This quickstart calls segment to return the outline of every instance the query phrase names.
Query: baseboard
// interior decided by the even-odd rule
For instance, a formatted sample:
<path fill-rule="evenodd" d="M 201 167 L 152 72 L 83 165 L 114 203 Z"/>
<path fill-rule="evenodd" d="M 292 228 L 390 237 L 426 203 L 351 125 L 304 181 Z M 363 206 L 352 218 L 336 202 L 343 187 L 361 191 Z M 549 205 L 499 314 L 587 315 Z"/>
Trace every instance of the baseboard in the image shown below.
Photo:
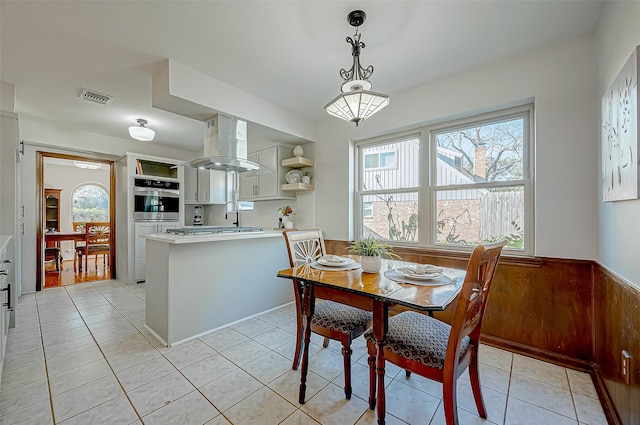
<path fill-rule="evenodd" d="M 590 374 L 601 404 L 609 425 L 623 425 L 623 423 L 619 417 L 617 411 L 609 394 L 597 364 L 593 363 Z"/>

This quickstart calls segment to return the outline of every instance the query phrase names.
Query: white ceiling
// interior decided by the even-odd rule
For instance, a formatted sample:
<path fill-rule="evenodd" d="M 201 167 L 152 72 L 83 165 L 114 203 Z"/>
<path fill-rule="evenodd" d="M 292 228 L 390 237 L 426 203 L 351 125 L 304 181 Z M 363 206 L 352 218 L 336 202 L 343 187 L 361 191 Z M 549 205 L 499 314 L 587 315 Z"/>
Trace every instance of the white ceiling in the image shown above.
<path fill-rule="evenodd" d="M 345 17 L 353 9 L 363 9 L 367 14 L 367 21 L 359 28 L 366 46 L 361 57 L 363 66 L 374 65 L 373 89 L 392 95 L 447 74 L 480 65 L 519 52 L 593 32 L 603 5 L 601 1 L 192 1 L 12 1 L 0 0 L 0 79 L 16 85 L 16 112 L 32 119 L 54 123 L 58 126 L 128 139 L 127 129 L 138 118 L 145 118 L 156 132 L 156 143 L 193 150 L 201 148 L 204 128 L 201 122 L 153 108 L 151 104 L 151 76 L 163 59 L 170 59 L 314 120 L 325 118 L 324 105 L 337 95 L 341 81 L 338 70 L 351 67 L 350 47 L 344 40 L 354 32 Z M 83 88 L 115 96 L 107 107 L 82 101 L 77 98 Z"/>

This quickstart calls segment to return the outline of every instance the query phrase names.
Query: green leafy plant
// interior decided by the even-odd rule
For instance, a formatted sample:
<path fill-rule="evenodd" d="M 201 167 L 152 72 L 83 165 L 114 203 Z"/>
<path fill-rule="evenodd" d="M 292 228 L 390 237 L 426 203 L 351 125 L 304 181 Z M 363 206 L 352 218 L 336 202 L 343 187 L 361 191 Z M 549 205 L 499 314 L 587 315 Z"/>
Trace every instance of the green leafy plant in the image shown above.
<path fill-rule="evenodd" d="M 312 172 L 309 170 L 303 170 L 301 174 L 303 174 L 301 175 L 307 177 L 311 178 L 312 176 Z"/>
<path fill-rule="evenodd" d="M 392 246 L 370 235 L 369 237 L 353 242 L 349 249 L 349 253 L 365 256 L 377 256 L 393 258 L 400 258 L 398 255 L 392 252 Z"/>

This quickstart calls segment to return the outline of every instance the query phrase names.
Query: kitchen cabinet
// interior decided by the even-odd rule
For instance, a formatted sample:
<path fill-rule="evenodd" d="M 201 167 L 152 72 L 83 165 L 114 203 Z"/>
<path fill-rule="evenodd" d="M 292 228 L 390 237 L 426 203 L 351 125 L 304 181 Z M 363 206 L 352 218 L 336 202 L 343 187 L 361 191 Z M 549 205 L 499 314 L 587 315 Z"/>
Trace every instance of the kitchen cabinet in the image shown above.
<path fill-rule="evenodd" d="M 137 237 L 140 232 L 155 233 L 166 229 L 157 227 L 160 222 L 140 221 L 134 221 L 135 205 L 135 198 L 134 191 L 136 179 L 147 178 L 178 183 L 179 197 L 179 212 L 177 221 L 161 222 L 167 226 L 180 227 L 184 221 L 184 173 L 185 167 L 180 166 L 185 161 L 136 153 L 128 152 L 116 161 L 116 245 L 115 249 L 116 257 L 116 278 L 120 281 L 131 285 L 144 279 L 144 266 L 145 262 L 144 249 L 144 242 Z"/>
<path fill-rule="evenodd" d="M 163 233 L 168 229 L 174 229 L 178 227 L 177 223 L 142 222 L 137 222 L 135 225 L 135 281 L 140 282 L 145 281 L 145 275 L 146 271 L 145 267 L 146 263 L 146 240 L 140 236 L 158 233 Z"/>
<path fill-rule="evenodd" d="M 4 236 L 0 238 L 0 291 L 1 289 L 0 304 L 0 371 L 2 370 L 8 330 L 11 320 L 11 313 L 16 302 L 14 278 L 15 274 L 13 264 L 13 237 Z"/>
<path fill-rule="evenodd" d="M 48 229 L 53 229 L 56 231 L 60 231 L 60 195 L 61 189 L 45 188 L 44 193 L 45 220 L 44 227 Z"/>
<path fill-rule="evenodd" d="M 185 204 L 198 204 L 202 205 L 211 204 L 223 204 L 227 201 L 226 190 L 226 172 L 223 171 L 200 169 L 188 167 L 184 167 L 184 200 Z"/>
<path fill-rule="evenodd" d="M 291 157 L 292 153 L 292 148 L 287 146 L 277 145 L 271 147 L 259 150 L 248 154 L 248 160 L 259 163 L 262 167 L 257 172 L 243 173 L 239 174 L 239 199 L 242 201 L 252 201 L 286 199 L 295 199 L 295 195 L 290 192 L 283 191 L 281 187 L 288 169 L 281 165 L 283 159 Z"/>

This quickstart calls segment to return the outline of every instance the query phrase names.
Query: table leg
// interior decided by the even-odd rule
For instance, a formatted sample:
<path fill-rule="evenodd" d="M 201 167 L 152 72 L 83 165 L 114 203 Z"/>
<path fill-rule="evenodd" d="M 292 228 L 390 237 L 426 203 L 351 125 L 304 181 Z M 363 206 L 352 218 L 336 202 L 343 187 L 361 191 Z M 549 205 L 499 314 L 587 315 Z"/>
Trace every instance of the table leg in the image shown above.
<path fill-rule="evenodd" d="M 388 328 L 388 305 L 382 301 L 375 300 L 373 307 L 373 326 L 374 336 L 376 340 L 377 348 L 376 360 L 377 384 L 377 406 L 378 425 L 384 425 L 385 421 L 386 407 L 384 378 L 385 374 L 385 367 L 384 348 L 385 340 Z"/>
<path fill-rule="evenodd" d="M 314 311 L 315 301 L 313 285 L 305 282 L 302 286 L 304 290 L 303 295 L 303 309 L 305 317 L 306 326 L 304 328 L 304 335 L 303 352 L 301 368 L 301 380 L 299 392 L 299 404 L 305 404 L 306 382 L 308 368 L 309 348 L 311 333 L 311 321 Z"/>

